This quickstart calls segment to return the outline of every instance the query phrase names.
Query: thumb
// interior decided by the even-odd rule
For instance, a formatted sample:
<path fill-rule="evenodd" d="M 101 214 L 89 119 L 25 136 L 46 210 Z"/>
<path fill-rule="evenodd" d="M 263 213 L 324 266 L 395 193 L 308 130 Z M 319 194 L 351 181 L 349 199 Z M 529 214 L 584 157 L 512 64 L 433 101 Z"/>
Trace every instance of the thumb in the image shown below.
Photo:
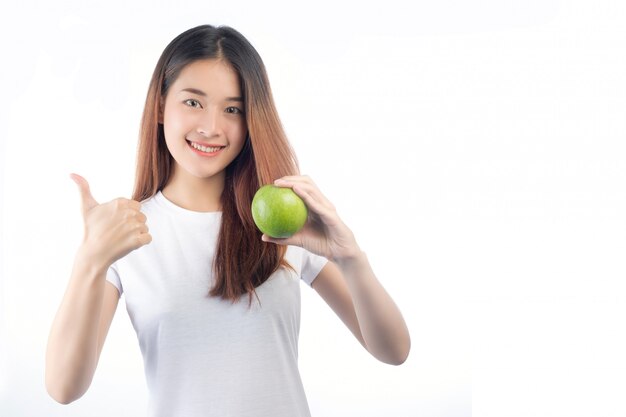
<path fill-rule="evenodd" d="M 264 233 L 261 237 L 261 240 L 265 242 L 283 245 L 296 245 L 296 243 L 293 237 L 285 238 L 274 238 Z"/>
<path fill-rule="evenodd" d="M 83 215 L 88 211 L 99 204 L 94 198 L 91 193 L 89 185 L 86 179 L 81 176 L 77 174 L 70 174 L 70 178 L 78 185 L 81 196 L 81 202 Z"/>

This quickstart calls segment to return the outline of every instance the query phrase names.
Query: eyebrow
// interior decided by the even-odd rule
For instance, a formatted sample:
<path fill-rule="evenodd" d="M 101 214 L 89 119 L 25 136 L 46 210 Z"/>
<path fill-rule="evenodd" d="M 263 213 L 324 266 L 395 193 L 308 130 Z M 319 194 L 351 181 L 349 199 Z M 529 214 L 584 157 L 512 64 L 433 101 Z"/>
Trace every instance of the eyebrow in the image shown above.
<path fill-rule="evenodd" d="M 207 94 L 201 90 L 193 88 L 185 88 L 179 91 L 182 92 L 190 92 L 197 95 L 205 97 L 207 96 Z M 225 101 L 235 101 L 244 103 L 242 97 L 226 97 Z"/>

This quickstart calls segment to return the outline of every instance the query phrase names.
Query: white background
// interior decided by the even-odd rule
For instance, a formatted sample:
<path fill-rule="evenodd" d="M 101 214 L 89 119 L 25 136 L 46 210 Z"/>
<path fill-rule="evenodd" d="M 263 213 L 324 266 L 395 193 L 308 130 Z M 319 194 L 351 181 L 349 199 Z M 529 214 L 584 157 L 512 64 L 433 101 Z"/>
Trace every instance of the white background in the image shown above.
<path fill-rule="evenodd" d="M 489 0 L 346 2 L 321 0 L 304 4 L 288 2 L 74 2 L 28 2 L 4 8 L 0 14 L 1 61 L 0 142 L 2 238 L 0 296 L 0 416 L 138 416 L 144 414 L 147 396 L 140 350 L 122 300 L 118 309 L 91 387 L 81 399 L 65 407 L 54 402 L 44 390 L 44 359 L 48 332 L 70 276 L 74 255 L 82 237 L 79 192 L 69 173 L 84 175 L 99 202 L 131 195 L 139 122 L 150 77 L 163 48 L 180 32 L 200 24 L 229 25 L 243 33 L 259 51 L 267 67 L 279 113 L 300 160 L 302 173 L 312 177 L 357 237 L 379 279 L 403 312 L 412 336 L 410 359 L 399 367 L 383 364 L 367 353 L 317 294 L 303 284 L 300 368 L 313 416 L 626 416 L 626 293 L 625 276 L 626 140 L 626 7 L 623 1 Z"/>

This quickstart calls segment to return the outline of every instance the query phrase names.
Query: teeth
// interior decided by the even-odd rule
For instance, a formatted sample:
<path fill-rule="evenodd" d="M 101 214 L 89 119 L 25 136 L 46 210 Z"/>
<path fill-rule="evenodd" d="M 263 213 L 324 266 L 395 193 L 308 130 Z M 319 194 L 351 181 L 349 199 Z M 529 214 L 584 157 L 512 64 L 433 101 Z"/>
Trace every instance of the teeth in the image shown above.
<path fill-rule="evenodd" d="M 216 151 L 222 148 L 223 147 L 216 147 L 212 148 L 210 147 L 208 148 L 197 144 L 193 142 L 189 142 L 191 143 L 191 146 L 204 152 L 211 153 Z"/>

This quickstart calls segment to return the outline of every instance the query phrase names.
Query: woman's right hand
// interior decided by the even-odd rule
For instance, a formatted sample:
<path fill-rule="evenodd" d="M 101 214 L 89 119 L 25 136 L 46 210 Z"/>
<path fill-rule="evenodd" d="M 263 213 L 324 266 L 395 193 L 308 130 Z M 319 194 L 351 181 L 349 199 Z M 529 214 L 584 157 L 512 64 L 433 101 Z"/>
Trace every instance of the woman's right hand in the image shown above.
<path fill-rule="evenodd" d="M 152 238 L 148 231 L 146 223 L 147 217 L 140 210 L 142 204 L 134 200 L 119 197 L 104 204 L 99 204 L 91 194 L 88 182 L 78 174 L 70 174 L 71 179 L 75 181 L 81 194 L 82 212 L 84 223 L 84 236 L 81 248 L 89 254 L 91 260 L 107 268 L 117 260 L 125 256 L 132 251 L 152 242 Z"/>

